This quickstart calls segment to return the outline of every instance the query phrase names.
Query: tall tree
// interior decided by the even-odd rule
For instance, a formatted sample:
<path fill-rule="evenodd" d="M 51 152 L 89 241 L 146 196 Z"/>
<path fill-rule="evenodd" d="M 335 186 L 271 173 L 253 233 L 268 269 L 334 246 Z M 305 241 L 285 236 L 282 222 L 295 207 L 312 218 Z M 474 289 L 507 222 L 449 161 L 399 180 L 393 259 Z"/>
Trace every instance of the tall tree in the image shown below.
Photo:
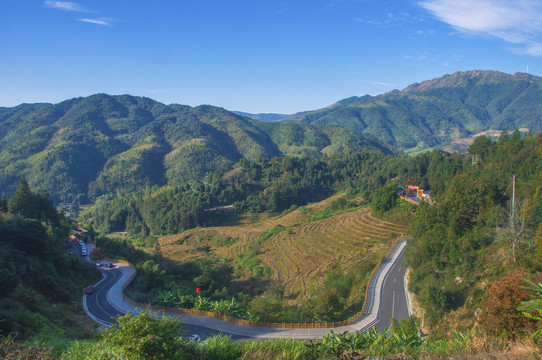
<path fill-rule="evenodd" d="M 34 196 L 31 191 L 28 183 L 25 178 L 21 178 L 20 182 L 14 195 L 10 199 L 8 203 L 8 208 L 10 213 L 17 214 L 27 218 L 36 218 L 36 214 L 34 200 Z"/>
<path fill-rule="evenodd" d="M 4 195 L 0 201 L 0 212 L 4 212 L 4 213 L 8 212 L 8 201 Z"/>

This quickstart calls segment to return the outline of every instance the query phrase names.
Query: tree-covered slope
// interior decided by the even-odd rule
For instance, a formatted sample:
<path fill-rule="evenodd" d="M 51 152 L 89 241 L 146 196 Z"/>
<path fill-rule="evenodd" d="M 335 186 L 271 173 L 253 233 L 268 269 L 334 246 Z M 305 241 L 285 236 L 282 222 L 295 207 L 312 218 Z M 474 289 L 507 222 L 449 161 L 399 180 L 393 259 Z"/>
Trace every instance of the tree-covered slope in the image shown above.
<path fill-rule="evenodd" d="M 521 301 L 529 300 L 529 296 L 517 287 L 527 284 L 521 282 L 522 277 L 532 280 L 542 278 L 542 206 L 540 172 L 542 168 L 542 135 L 527 135 L 523 140 L 518 130 L 510 136 L 505 131 L 495 143 L 485 137 L 478 137 L 470 147 L 465 155 L 454 154 L 451 162 L 439 161 L 439 152 L 433 150 L 428 168 L 427 178 L 436 200 L 430 207 L 426 202 L 419 207 L 415 219 L 411 224 L 411 235 L 405 255 L 405 262 L 410 268 L 409 287 L 416 294 L 419 303 L 424 310 L 424 321 L 433 327 L 433 333 L 450 334 L 453 329 L 481 325 L 489 334 L 512 338 L 531 330 L 533 324 L 517 310 Z"/>
<path fill-rule="evenodd" d="M 0 201 L 0 337 L 11 334 L 22 340 L 36 336 L 45 338 L 68 335 L 74 331 L 80 331 L 81 324 L 76 324 L 77 315 L 82 313 L 81 298 L 82 288 L 100 280 L 100 275 L 94 266 L 67 254 L 72 245 L 68 240 L 73 224 L 58 214 L 47 192 L 32 192 L 25 179 L 21 179 L 16 191 L 10 199 Z"/>
<path fill-rule="evenodd" d="M 330 107 L 298 116 L 294 121 L 319 125 L 336 125 L 360 132 L 370 134 L 387 143 L 405 150 L 416 148 L 420 149 L 439 146 L 444 143 L 491 129 L 500 130 L 513 130 L 517 128 L 527 128 L 536 133 L 542 131 L 542 78 L 522 73 L 510 75 L 494 71 L 468 71 L 456 73 L 409 86 L 401 91 L 394 91 L 378 96 L 353 97 L 342 100 Z"/>
<path fill-rule="evenodd" d="M 84 98 L 71 99 L 57 104 L 25 104 L 12 108 L 0 108 L 0 193 L 11 194 L 22 176 L 26 177 L 31 185 L 48 190 L 56 200 L 70 201 L 76 199 L 139 190 L 155 185 L 178 184 L 187 180 L 200 179 L 210 172 L 245 158 L 249 160 L 292 154 L 320 155 L 324 153 L 363 149 L 391 151 L 376 141 L 365 136 L 342 130 L 317 128 L 313 126 L 276 123 L 263 125 L 258 122 L 212 106 L 193 107 L 178 105 L 165 105 L 147 98 L 99 94 Z M 289 131 L 294 131 L 296 135 L 293 139 Z"/>

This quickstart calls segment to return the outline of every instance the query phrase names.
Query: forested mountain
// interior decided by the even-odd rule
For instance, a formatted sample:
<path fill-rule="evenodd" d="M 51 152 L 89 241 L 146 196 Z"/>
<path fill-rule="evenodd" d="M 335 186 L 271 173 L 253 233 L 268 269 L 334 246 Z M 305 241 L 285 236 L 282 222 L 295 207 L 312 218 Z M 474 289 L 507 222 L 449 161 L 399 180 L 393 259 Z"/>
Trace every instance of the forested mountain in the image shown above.
<path fill-rule="evenodd" d="M 12 193 L 21 177 L 25 177 L 32 186 L 47 190 L 55 200 L 72 201 L 76 199 L 139 190 L 149 186 L 175 185 L 188 180 L 201 179 L 210 172 L 243 159 L 253 160 L 289 154 L 321 155 L 360 149 L 380 150 L 390 153 L 390 149 L 374 140 L 344 129 L 323 129 L 309 125 L 276 123 L 266 124 L 236 115 L 221 108 L 206 105 L 193 108 L 181 105 L 165 105 L 147 98 L 99 94 L 88 97 L 72 99 L 56 104 L 25 104 L 12 108 L 0 108 L 0 192 L 7 194 Z"/>
<path fill-rule="evenodd" d="M 420 150 L 441 145 L 456 139 L 470 136 L 486 130 L 513 130 L 517 128 L 528 128 L 534 133 L 542 132 L 542 78 L 522 73 L 511 75 L 493 71 L 468 71 L 456 73 L 409 86 L 401 91 L 396 90 L 379 96 L 352 97 L 342 100 L 331 106 L 320 110 L 301 114 L 293 121 L 318 125 L 336 125 L 362 133 L 372 134 L 382 141 L 405 150 Z"/>

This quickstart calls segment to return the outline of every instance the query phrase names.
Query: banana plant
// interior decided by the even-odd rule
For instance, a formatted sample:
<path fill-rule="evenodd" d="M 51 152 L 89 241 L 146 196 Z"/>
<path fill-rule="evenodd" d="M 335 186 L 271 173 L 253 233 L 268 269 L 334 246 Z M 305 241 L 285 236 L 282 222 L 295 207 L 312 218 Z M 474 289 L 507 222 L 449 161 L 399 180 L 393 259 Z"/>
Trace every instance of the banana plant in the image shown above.
<path fill-rule="evenodd" d="M 531 319 L 537 320 L 542 323 L 542 283 L 535 284 L 527 279 L 521 279 L 530 286 L 520 287 L 522 289 L 530 290 L 534 292 L 534 294 L 530 296 L 534 299 L 527 301 L 522 301 L 522 305 L 516 309 L 521 311 L 523 315 Z M 539 329 L 532 334 L 531 337 L 535 337 L 542 336 L 542 325 L 540 325 Z M 538 313 L 538 315 L 534 315 L 534 313 Z"/>

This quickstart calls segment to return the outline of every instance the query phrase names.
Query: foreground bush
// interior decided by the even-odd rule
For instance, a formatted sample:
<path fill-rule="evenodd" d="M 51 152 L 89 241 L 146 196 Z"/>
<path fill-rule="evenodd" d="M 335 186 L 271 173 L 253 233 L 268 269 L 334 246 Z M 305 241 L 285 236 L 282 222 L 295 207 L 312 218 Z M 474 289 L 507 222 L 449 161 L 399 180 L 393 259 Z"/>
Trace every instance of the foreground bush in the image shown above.
<path fill-rule="evenodd" d="M 144 312 L 137 316 L 133 316 L 129 313 L 117 319 L 118 324 L 114 325 L 102 334 L 106 345 L 112 345 L 118 348 L 131 359 L 181 359 L 190 358 L 190 355 L 194 353 L 194 344 L 179 336 L 183 333 L 179 319 L 165 316 L 156 319 L 147 312 Z"/>
<path fill-rule="evenodd" d="M 300 360 L 361 359 L 373 356 L 388 356 L 392 358 L 439 359 L 503 359 L 540 360 L 542 353 L 540 346 L 533 339 L 525 338 L 516 341 L 500 340 L 473 332 L 465 333 L 458 332 L 450 339 L 425 342 L 415 338 L 412 333 L 395 332 L 390 338 L 373 330 L 366 334 L 330 334 L 327 340 L 306 341 L 286 339 L 232 341 L 228 336 L 218 335 L 207 339 L 200 344 L 179 342 L 174 351 L 158 351 L 146 357 L 142 354 L 127 353 L 124 345 L 112 345 L 103 339 L 76 341 L 66 340 L 57 342 L 53 341 L 46 346 L 34 344 L 17 344 L 12 341 L 0 340 L 0 358 L 7 359 L 115 360 L 154 359 L 227 360 L 255 360 L 266 359 Z"/>

